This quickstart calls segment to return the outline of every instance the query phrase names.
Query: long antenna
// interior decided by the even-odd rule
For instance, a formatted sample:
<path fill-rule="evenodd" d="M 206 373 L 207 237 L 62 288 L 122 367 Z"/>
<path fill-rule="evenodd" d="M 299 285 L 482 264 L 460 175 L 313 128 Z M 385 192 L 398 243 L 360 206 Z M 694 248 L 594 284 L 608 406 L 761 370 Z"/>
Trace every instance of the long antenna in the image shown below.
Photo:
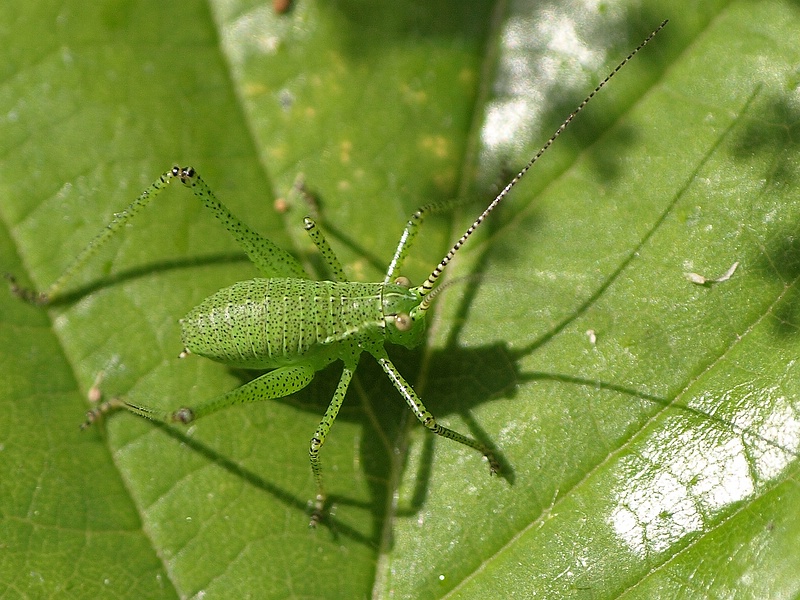
<path fill-rule="evenodd" d="M 662 29 L 667 25 L 669 20 L 665 20 L 654 30 L 598 84 L 556 130 L 544 145 L 507 185 L 503 189 L 458 240 L 420 287 L 421 293 L 425 297 L 418 309 L 423 311 L 428 309 L 434 296 L 428 296 L 445 268 L 451 261 L 456 253 L 497 205 L 506 197 L 509 192 L 530 169 L 598 92 Z"/>

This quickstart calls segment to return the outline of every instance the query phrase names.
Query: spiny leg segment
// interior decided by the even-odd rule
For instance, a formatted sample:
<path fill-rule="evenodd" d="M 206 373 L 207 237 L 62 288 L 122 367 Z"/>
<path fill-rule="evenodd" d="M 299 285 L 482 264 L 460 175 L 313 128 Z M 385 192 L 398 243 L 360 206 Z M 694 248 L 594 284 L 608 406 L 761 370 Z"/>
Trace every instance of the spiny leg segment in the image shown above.
<path fill-rule="evenodd" d="M 81 429 L 85 429 L 103 415 L 111 411 L 122 408 L 145 418 L 166 423 L 178 422 L 188 424 L 200 418 L 235 405 L 285 397 L 306 387 L 312 380 L 315 372 L 312 367 L 305 365 L 297 365 L 274 369 L 231 391 L 209 399 L 193 407 L 185 406 L 170 412 L 166 412 L 147 406 L 135 404 L 117 397 L 102 403 L 87 413 L 86 421 L 81 425 Z"/>
<path fill-rule="evenodd" d="M 394 386 L 403 397 L 419 422 L 433 433 L 477 450 L 487 458 L 490 468 L 490 474 L 494 475 L 500 471 L 500 465 L 493 453 L 487 446 L 469 437 L 438 424 L 433 414 L 428 411 L 420 398 L 390 360 L 383 346 L 375 346 L 368 349 L 392 382 Z"/>
<path fill-rule="evenodd" d="M 321 465 L 319 457 L 319 453 L 330 429 L 337 416 L 345 398 L 351 380 L 357 366 L 360 350 L 353 348 L 351 356 L 344 359 L 345 364 L 338 384 L 331 401 L 310 442 L 309 453 L 312 471 L 316 487 L 316 493 L 314 506 L 309 526 L 314 527 L 319 523 L 322 517 L 326 500 L 326 494 L 324 490 Z"/>

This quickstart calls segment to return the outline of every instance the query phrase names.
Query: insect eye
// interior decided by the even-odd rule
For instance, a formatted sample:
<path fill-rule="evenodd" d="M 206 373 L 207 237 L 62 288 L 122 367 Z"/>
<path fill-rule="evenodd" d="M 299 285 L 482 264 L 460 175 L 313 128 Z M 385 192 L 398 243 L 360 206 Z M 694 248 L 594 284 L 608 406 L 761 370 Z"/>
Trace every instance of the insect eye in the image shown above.
<path fill-rule="evenodd" d="M 397 278 L 396 278 L 394 283 L 397 285 L 407 288 L 411 288 L 411 283 L 409 279 L 407 277 L 401 276 Z"/>
<path fill-rule="evenodd" d="M 412 328 L 413 321 L 408 313 L 400 313 L 395 316 L 394 321 L 395 325 L 398 330 L 403 332 L 408 331 Z"/>

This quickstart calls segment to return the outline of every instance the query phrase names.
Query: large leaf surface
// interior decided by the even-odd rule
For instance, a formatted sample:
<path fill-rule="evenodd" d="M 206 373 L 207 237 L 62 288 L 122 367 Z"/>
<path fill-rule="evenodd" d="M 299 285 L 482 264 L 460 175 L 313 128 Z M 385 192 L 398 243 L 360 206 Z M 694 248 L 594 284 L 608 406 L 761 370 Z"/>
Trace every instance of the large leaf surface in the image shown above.
<path fill-rule="evenodd" d="M 316 277 L 320 265 L 298 221 L 310 208 L 288 192 L 299 172 L 319 202 L 320 217 L 353 280 L 379 281 L 407 217 L 420 203 L 459 198 L 456 212 L 429 218 L 405 269 L 414 282 L 423 279 L 506 177 L 528 159 L 583 96 L 664 17 L 672 22 L 595 100 L 459 256 L 451 274 L 468 277 L 442 295 L 426 347 L 391 355 L 442 422 L 495 446 L 503 459 L 503 477 L 492 479 L 478 454 L 424 432 L 371 360 L 365 359 L 321 456 L 334 510 L 323 528 L 308 531 L 307 500 L 314 494 L 306 447 L 338 378 L 338 365 L 320 374 L 310 388 L 284 401 L 228 409 L 185 429 L 163 427 L 120 413 L 88 432 L 78 432 L 87 392 L 101 371 L 103 392 L 167 409 L 228 391 L 248 376 L 198 358 L 180 359 L 179 317 L 213 290 L 256 273 L 215 221 L 182 189 L 169 190 L 74 281 L 67 301 L 44 310 L 0 294 L 0 403 L 0 591 L 6 597 L 593 597 L 791 597 L 800 593 L 798 337 L 798 82 L 800 9 L 794 2 L 613 2 L 589 9 L 582 3 L 407 2 L 299 1 L 287 16 L 257 2 L 183 3 L 179 10 L 155 2 L 8 2 L 4 12 L 0 136 L 1 268 L 45 288 L 108 220 L 172 163 L 193 164 L 240 219 L 293 252 Z M 706 287 L 688 282 L 685 271 L 718 277 L 736 261 L 741 265 L 729 280 Z M 272 207 L 283 196 L 290 202 L 284 214 Z"/>

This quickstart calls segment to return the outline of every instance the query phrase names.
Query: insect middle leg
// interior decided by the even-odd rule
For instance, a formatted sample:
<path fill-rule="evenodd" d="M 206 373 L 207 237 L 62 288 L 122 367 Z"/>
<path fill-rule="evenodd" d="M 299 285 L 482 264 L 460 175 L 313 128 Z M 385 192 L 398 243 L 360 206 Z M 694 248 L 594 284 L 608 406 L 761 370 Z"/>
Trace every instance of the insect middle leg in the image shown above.
<path fill-rule="evenodd" d="M 428 213 L 437 211 L 437 205 L 430 205 L 420 208 L 414 212 L 407 223 L 394 254 L 385 276 L 384 283 L 393 283 L 398 276 L 403 263 L 407 255 L 425 217 Z"/>
<path fill-rule="evenodd" d="M 316 527 L 322 517 L 327 495 L 324 490 L 319 453 L 330 429 L 338 414 L 343 402 L 358 361 L 357 354 L 355 359 L 346 361 L 339 382 L 329 405 L 310 442 L 309 453 L 312 471 L 316 486 L 316 494 L 313 512 L 309 526 Z"/>

